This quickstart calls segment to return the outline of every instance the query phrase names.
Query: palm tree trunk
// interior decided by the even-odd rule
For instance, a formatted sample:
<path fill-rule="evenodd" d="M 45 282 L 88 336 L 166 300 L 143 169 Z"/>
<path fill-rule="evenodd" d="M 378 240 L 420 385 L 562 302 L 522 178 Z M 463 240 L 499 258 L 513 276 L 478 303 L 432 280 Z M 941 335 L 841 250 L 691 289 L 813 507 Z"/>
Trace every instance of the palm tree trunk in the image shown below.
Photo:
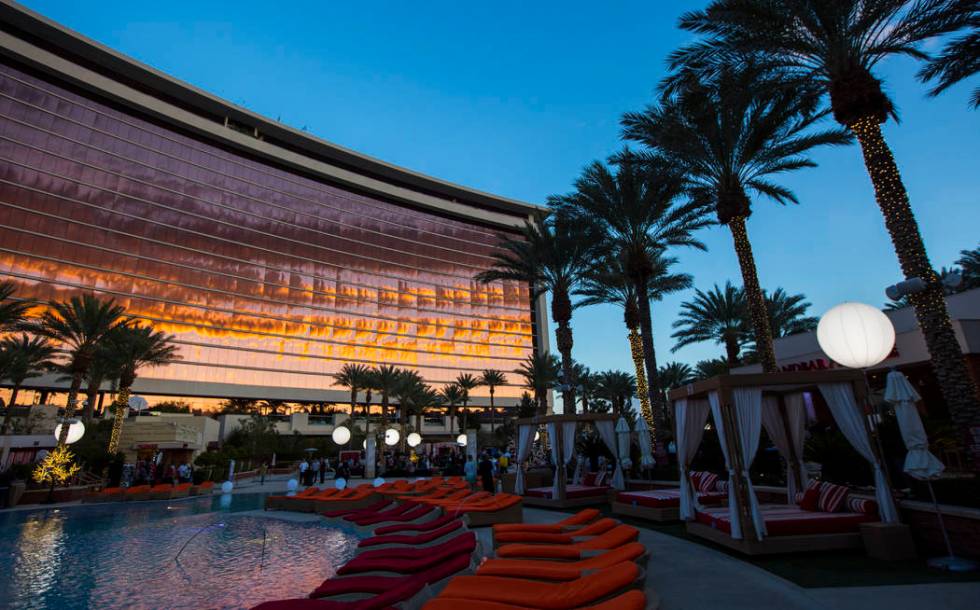
<path fill-rule="evenodd" d="M 980 426 L 980 400 L 976 384 L 968 373 L 963 355 L 950 320 L 941 283 L 930 262 L 909 202 L 908 196 L 893 156 L 883 137 L 878 119 L 867 117 L 848 125 L 856 136 L 861 147 L 865 163 L 875 190 L 875 195 L 906 279 L 921 278 L 927 283 L 927 289 L 908 298 L 913 306 L 919 326 L 923 333 L 940 389 L 953 421 L 967 439 L 971 455 L 980 455 L 980 436 L 976 432 L 976 427 Z"/>
<path fill-rule="evenodd" d="M 351 407 L 350 414 L 351 426 L 353 427 L 355 415 L 356 404 L 357 390 L 356 388 L 352 388 L 351 393 Z"/>
<path fill-rule="evenodd" d="M 449 405 L 448 410 L 447 408 L 450 428 L 450 436 L 452 437 L 455 432 L 455 415 L 456 417 L 455 409 L 455 405 Z"/>
<path fill-rule="evenodd" d="M 83 419 L 86 425 L 92 420 L 98 393 L 102 380 L 93 380 L 89 383 L 86 394 L 86 404 L 83 411 Z"/>
<path fill-rule="evenodd" d="M 646 296 L 648 292 L 648 278 L 640 276 L 635 282 L 635 288 L 637 309 L 640 325 L 640 336 L 647 379 L 648 380 L 647 393 L 653 418 L 652 437 L 655 441 L 653 449 L 655 454 L 662 457 L 662 450 L 667 431 L 664 423 L 666 406 L 664 396 L 659 390 L 658 374 L 652 327 L 652 317 L 649 300 Z"/>
<path fill-rule="evenodd" d="M 82 383 L 83 374 L 80 372 L 75 372 L 72 376 L 72 380 L 70 386 L 66 405 L 64 418 L 66 421 L 74 416 L 78 394 Z M 66 446 L 68 433 L 70 425 L 62 425 L 60 434 L 58 440 L 58 446 Z"/>
<path fill-rule="evenodd" d="M 724 340 L 726 351 L 726 359 L 728 366 L 730 369 L 738 366 L 740 349 L 737 339 L 731 336 L 725 336 Z"/>
<path fill-rule="evenodd" d="M 656 442 L 656 436 L 655 431 L 659 429 L 654 420 L 650 400 L 650 396 L 645 373 L 641 339 L 640 334 L 636 328 L 630 328 L 629 337 L 630 350 L 634 365 L 636 378 L 637 392 L 640 401 L 641 415 L 646 422 L 650 432 L 651 438 L 654 443 L 654 449 L 659 446 Z"/>
<path fill-rule="evenodd" d="M 119 389 L 116 399 L 113 404 L 114 414 L 113 426 L 108 447 L 109 454 L 113 455 L 118 452 L 119 442 L 130 395 L 130 387 L 127 384 Z"/>
<path fill-rule="evenodd" d="M 13 407 L 16 405 L 16 401 L 20 388 L 20 384 L 16 383 L 12 388 L 11 395 L 3 421 L 1 434 L 6 435 L 10 429 L 10 425 L 12 418 Z"/>
<path fill-rule="evenodd" d="M 491 416 L 490 418 L 491 426 L 491 434 L 495 433 L 495 419 L 494 396 L 494 388 L 491 386 L 489 390 L 491 407 L 490 405 Z"/>
<path fill-rule="evenodd" d="M 556 324 L 556 345 L 561 357 L 563 396 L 563 404 L 564 412 L 568 414 L 574 414 L 576 410 L 575 389 L 573 375 L 573 363 L 572 356 L 573 338 L 570 323 L 572 312 L 571 302 L 567 290 L 555 290 L 552 295 L 552 317 Z"/>
<path fill-rule="evenodd" d="M 774 372 L 778 371 L 773 345 L 772 336 L 765 300 L 759 282 L 755 263 L 747 233 L 744 216 L 735 216 L 727 223 L 731 231 L 743 279 L 743 287 L 749 307 L 756 343 L 756 347 L 764 372 Z"/>
<path fill-rule="evenodd" d="M 404 453 L 406 447 L 407 427 L 408 417 L 406 405 L 402 402 L 399 406 L 399 426 L 400 430 L 399 451 Z"/>

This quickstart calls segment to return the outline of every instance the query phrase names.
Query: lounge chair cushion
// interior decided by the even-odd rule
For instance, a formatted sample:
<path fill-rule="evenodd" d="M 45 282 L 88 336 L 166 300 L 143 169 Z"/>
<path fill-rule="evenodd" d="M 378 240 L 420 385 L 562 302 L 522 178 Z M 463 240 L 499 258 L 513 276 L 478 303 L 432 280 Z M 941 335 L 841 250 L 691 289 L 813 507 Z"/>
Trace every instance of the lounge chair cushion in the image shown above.
<path fill-rule="evenodd" d="M 859 532 L 859 524 L 878 520 L 876 515 L 844 512 L 831 513 L 807 511 L 795 505 L 762 505 L 761 510 L 769 536 L 845 533 Z M 707 508 L 697 513 L 696 517 L 697 521 L 727 533 L 731 531 L 727 507 L 722 508 Z"/>
<path fill-rule="evenodd" d="M 607 601 L 594 605 L 582 607 L 582 610 L 643 610 L 646 606 L 646 596 L 644 592 L 637 589 L 632 589 Z M 529 610 L 528 606 L 477 600 L 466 600 L 465 610 Z M 460 610 L 459 600 L 436 598 L 424 604 L 423 610 Z"/>
<path fill-rule="evenodd" d="M 622 546 L 582 560 L 569 562 L 527 559 L 488 559 L 481 564 L 477 572 L 478 575 L 497 576 L 553 581 L 568 581 L 580 578 L 585 570 L 594 570 L 606 568 L 627 561 L 635 561 L 646 553 L 645 547 L 639 541 Z"/>
<path fill-rule="evenodd" d="M 358 546 L 365 547 L 383 545 L 398 544 L 411 546 L 429 543 L 442 537 L 448 535 L 461 529 L 463 525 L 462 521 L 456 517 L 452 517 L 442 527 L 419 534 L 410 535 L 408 534 L 388 534 L 380 536 L 376 536 L 362 540 Z"/>
<path fill-rule="evenodd" d="M 420 588 L 428 584 L 432 584 L 449 577 L 468 568 L 470 563 L 469 555 L 461 554 L 420 573 L 394 577 L 374 576 L 352 576 L 328 579 L 309 595 L 312 599 L 354 593 L 372 593 L 379 594 L 394 588 L 399 588 L 410 582 L 417 582 Z"/>
<path fill-rule="evenodd" d="M 616 497 L 616 502 L 638 506 L 653 508 L 669 508 L 680 507 L 680 491 L 678 487 L 668 489 L 661 489 L 638 491 L 629 491 L 619 492 Z M 698 501 L 704 505 L 717 505 L 727 498 L 727 493 L 714 492 L 698 493 Z"/>
<path fill-rule="evenodd" d="M 421 572 L 458 555 L 469 555 L 476 549 L 476 538 L 472 532 L 467 532 L 443 544 L 425 548 L 381 549 L 374 551 L 367 551 L 355 557 L 337 571 L 339 575 L 376 571 L 385 571 L 406 574 Z"/>
<path fill-rule="evenodd" d="M 607 494 L 609 487 L 603 486 L 593 486 L 570 484 L 565 487 L 565 494 L 567 499 L 574 499 L 594 497 L 601 497 Z M 552 488 L 549 486 L 528 489 L 525 495 L 533 497 L 548 498 L 552 498 Z"/>
<path fill-rule="evenodd" d="M 373 532 L 377 536 L 399 533 L 416 532 L 428 532 L 439 528 L 457 519 L 458 518 L 450 515 L 445 515 L 438 518 L 420 523 L 398 523 L 377 528 Z"/>

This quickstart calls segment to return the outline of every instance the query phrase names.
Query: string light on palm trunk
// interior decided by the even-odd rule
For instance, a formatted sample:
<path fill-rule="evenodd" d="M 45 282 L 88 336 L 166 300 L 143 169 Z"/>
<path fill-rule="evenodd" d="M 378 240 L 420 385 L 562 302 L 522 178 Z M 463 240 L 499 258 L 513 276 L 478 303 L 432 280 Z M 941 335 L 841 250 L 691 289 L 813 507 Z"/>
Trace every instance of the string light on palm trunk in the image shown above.
<path fill-rule="evenodd" d="M 764 372 L 776 372 L 778 368 L 773 348 L 772 333 L 763 295 L 760 288 L 753 255 L 747 233 L 744 217 L 740 216 L 731 219 L 728 224 L 733 236 L 734 245 L 742 274 L 745 292 L 749 305 L 749 311 L 756 340 L 756 347 Z"/>
<path fill-rule="evenodd" d="M 637 393 L 640 400 L 641 414 L 648 426 L 652 438 L 656 438 L 656 428 L 649 399 L 649 394 L 648 387 L 644 370 L 644 365 L 641 335 L 634 329 L 630 329 L 629 338 L 630 347 L 636 373 L 636 379 Z"/>

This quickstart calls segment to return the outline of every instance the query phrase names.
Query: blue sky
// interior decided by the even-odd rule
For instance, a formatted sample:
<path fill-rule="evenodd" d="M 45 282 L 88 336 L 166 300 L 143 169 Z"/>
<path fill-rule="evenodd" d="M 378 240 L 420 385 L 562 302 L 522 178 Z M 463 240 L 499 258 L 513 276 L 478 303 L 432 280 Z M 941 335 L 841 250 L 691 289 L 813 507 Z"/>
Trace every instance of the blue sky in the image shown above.
<path fill-rule="evenodd" d="M 30 0 L 25 5 L 115 49 L 247 108 L 363 153 L 437 177 L 509 197 L 540 203 L 550 194 L 566 192 L 582 167 L 593 159 L 604 158 L 619 147 L 619 115 L 646 105 L 664 71 L 664 56 L 690 36 L 674 27 L 681 12 L 703 6 L 705 1 L 528 3 L 391 2 L 258 2 L 89 2 Z M 759 201 L 748 224 L 763 287 L 806 293 L 815 316 L 846 299 L 882 305 L 884 287 L 900 279 L 900 271 L 856 147 L 819 151 L 814 157 L 820 167 L 787 176 L 781 182 L 796 191 L 802 205 L 785 208 Z M 980 200 L 978 196 L 980 112 L 968 110 L 966 100 L 974 83 L 958 86 L 938 99 L 926 98 L 910 61 L 893 59 L 877 68 L 901 113 L 902 123 L 884 128 L 906 182 L 934 266 L 950 265 L 960 250 L 975 247 L 980 239 Z M 573 321 L 576 357 L 594 369 L 631 368 L 620 312 L 607 306 L 578 310 Z M 678 251 L 681 269 L 693 275 L 699 288 L 740 278 L 728 230 L 717 228 L 702 233 L 709 252 Z M 703 343 L 671 354 L 670 325 L 690 290 L 654 304 L 654 332 L 660 362 L 674 359 L 691 363 L 723 354 L 722 347 Z"/>

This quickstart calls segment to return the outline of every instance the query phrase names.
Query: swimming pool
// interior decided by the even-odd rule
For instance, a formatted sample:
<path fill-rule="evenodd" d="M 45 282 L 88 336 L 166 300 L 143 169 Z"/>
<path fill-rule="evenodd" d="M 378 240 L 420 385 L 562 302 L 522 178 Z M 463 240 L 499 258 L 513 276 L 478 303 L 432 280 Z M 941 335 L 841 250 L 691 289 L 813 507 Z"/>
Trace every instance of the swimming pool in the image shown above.
<path fill-rule="evenodd" d="M 266 600 L 305 596 L 352 556 L 358 540 L 354 532 L 333 527 L 316 518 L 279 518 L 261 513 L 265 494 L 241 494 L 223 498 L 216 496 L 165 502 L 108 503 L 65 508 L 0 513 L 0 554 L 5 564 L 0 573 L 0 607 L 16 609 L 122 609 L 245 609 Z"/>

